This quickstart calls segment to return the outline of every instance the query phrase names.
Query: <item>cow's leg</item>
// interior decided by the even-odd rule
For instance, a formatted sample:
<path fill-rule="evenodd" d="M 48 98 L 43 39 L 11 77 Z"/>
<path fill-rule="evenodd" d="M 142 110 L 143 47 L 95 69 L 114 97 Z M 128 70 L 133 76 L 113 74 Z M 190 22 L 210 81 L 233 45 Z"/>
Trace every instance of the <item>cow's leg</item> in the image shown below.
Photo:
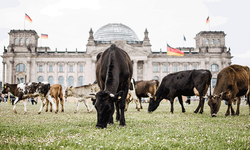
<path fill-rule="evenodd" d="M 76 109 L 74 113 L 77 113 L 78 111 L 79 105 L 80 107 L 80 102 L 84 101 L 84 99 L 77 99 L 77 105 Z"/>
<path fill-rule="evenodd" d="M 232 106 L 232 100 L 228 100 L 228 108 L 225 115 L 226 116 L 230 115 L 230 110 Z"/>
<path fill-rule="evenodd" d="M 46 110 L 45 110 L 47 113 L 48 109 L 49 101 L 46 99 Z"/>
<path fill-rule="evenodd" d="M 52 103 L 53 110 L 56 111 L 56 107 L 52 97 L 48 94 L 46 98 L 51 102 L 49 103 Z"/>
<path fill-rule="evenodd" d="M 58 112 L 59 104 L 58 96 L 55 96 L 54 98 L 56 102 L 56 109 L 55 113 L 57 113 Z"/>
<path fill-rule="evenodd" d="M 121 110 L 120 114 L 121 112 L 120 121 L 120 126 L 126 126 L 125 119 L 124 108 L 125 110 L 125 102 L 128 91 L 128 86 L 124 91 L 124 92 L 120 100 L 120 112 Z"/>
<path fill-rule="evenodd" d="M 238 98 L 237 96 L 237 104 L 236 115 L 239 116 L 240 111 L 239 110 L 241 101 L 239 96 Z"/>
<path fill-rule="evenodd" d="M 137 111 L 140 111 L 139 102 L 138 98 L 134 99 L 133 99 L 136 104 L 136 107 Z"/>
<path fill-rule="evenodd" d="M 52 112 L 52 103 L 49 102 L 50 106 L 50 112 Z M 47 100 L 47 99 L 46 98 L 46 100 Z"/>
<path fill-rule="evenodd" d="M 24 114 L 28 113 L 27 112 L 26 106 L 27 104 L 27 99 L 25 99 L 23 100 L 24 110 Z"/>
<path fill-rule="evenodd" d="M 174 98 L 175 98 L 173 94 L 170 94 L 170 98 L 171 108 L 170 112 L 173 113 L 174 109 L 173 106 L 174 102 Z"/>
<path fill-rule="evenodd" d="M 120 119 L 120 108 L 119 110 L 120 104 L 119 105 L 120 101 L 119 101 L 115 103 L 116 105 L 116 121 L 118 122 Z"/>
<path fill-rule="evenodd" d="M 64 101 L 62 97 L 60 97 L 61 110 L 63 113 L 64 111 Z"/>
<path fill-rule="evenodd" d="M 231 102 L 231 116 L 235 116 L 236 115 L 234 110 L 233 107 L 234 98 Z"/>
<path fill-rule="evenodd" d="M 183 105 L 183 100 L 181 95 L 178 96 L 179 102 L 182 108 L 182 112 L 185 113 L 185 109 Z"/>
<path fill-rule="evenodd" d="M 45 102 L 44 97 L 41 97 L 41 106 L 39 112 L 38 110 L 38 114 L 40 114 L 44 105 Z"/>
<path fill-rule="evenodd" d="M 141 96 L 140 98 L 138 97 L 140 105 L 140 109 L 143 109 L 142 105 Z"/>
<path fill-rule="evenodd" d="M 13 109 L 14 113 L 18 114 L 17 113 L 16 108 L 17 103 L 19 99 L 20 98 L 16 98 L 14 102 L 14 106 Z"/>
<path fill-rule="evenodd" d="M 86 107 L 88 112 L 90 112 L 89 105 L 88 107 L 88 102 L 87 97 L 86 99 L 85 97 L 83 101 Z"/>

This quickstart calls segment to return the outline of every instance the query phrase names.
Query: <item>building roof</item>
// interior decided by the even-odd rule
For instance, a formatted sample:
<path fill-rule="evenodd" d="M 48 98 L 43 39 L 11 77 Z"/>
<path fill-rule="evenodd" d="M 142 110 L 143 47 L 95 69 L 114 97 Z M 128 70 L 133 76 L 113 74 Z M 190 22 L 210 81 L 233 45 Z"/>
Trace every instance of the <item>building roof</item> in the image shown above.
<path fill-rule="evenodd" d="M 94 35 L 94 40 L 97 41 L 105 41 L 118 40 L 135 41 L 139 41 L 139 40 L 137 36 L 133 30 L 127 26 L 120 23 L 111 23 L 106 25 L 105 25 L 100 28 Z"/>

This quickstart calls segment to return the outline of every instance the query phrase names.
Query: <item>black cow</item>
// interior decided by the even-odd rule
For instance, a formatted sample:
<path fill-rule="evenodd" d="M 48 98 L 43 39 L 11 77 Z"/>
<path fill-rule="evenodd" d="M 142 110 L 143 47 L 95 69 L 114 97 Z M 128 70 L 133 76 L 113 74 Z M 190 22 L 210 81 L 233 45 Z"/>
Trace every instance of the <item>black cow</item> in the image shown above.
<path fill-rule="evenodd" d="M 210 71 L 208 70 L 186 70 L 188 71 L 184 71 L 173 73 L 172 73 L 164 77 L 158 89 L 157 90 L 155 95 L 150 100 L 148 111 L 151 112 L 155 110 L 159 105 L 162 99 L 169 99 L 171 103 L 171 113 L 173 113 L 173 107 L 174 97 L 178 97 L 180 103 L 182 108 L 182 112 L 185 113 L 185 109 L 183 105 L 182 95 L 187 96 L 191 96 L 196 95 L 200 97 L 199 105 L 198 106 L 194 113 L 197 113 L 200 109 L 199 113 L 203 113 L 204 101 L 204 97 L 203 97 L 206 93 L 210 84 L 211 78 L 212 76 Z"/>
<path fill-rule="evenodd" d="M 34 98 L 39 96 L 40 97 L 42 101 L 40 111 L 39 109 L 38 114 L 40 114 L 44 105 L 45 105 L 45 101 L 44 98 L 48 99 L 52 104 L 54 110 L 56 110 L 55 104 L 54 104 L 53 100 L 50 95 L 50 85 L 49 83 L 33 82 L 27 82 L 29 83 L 11 84 L 5 83 L 3 89 L 2 94 L 6 94 L 9 92 L 13 94 L 16 98 L 13 109 L 14 113 L 17 113 L 17 111 L 15 110 L 17 102 L 18 102 L 21 100 L 23 100 L 25 114 L 27 112 L 26 109 L 27 98 Z"/>
<path fill-rule="evenodd" d="M 116 106 L 116 120 L 120 122 L 120 126 L 125 126 L 125 118 L 124 114 L 125 104 L 125 100 L 127 96 L 130 85 L 130 81 L 132 76 L 133 71 L 131 60 L 128 54 L 123 50 L 119 48 L 113 44 L 103 52 L 97 55 L 96 70 L 96 80 L 101 90 L 96 94 L 96 101 L 95 105 L 97 112 L 97 121 L 96 128 L 106 128 L 108 123 L 113 125 L 114 102 Z"/>

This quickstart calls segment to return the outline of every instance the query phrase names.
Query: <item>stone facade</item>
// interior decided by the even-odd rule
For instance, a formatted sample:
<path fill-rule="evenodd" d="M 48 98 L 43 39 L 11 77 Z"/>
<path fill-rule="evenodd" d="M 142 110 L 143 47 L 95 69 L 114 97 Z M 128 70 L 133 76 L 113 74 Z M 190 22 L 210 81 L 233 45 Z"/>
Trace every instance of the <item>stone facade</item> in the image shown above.
<path fill-rule="evenodd" d="M 152 52 L 147 28 L 144 33 L 144 41 L 113 40 L 107 41 L 96 41 L 91 28 L 89 34 L 89 39 L 84 52 L 78 51 L 52 51 L 47 47 L 38 47 L 37 43 L 39 37 L 35 30 L 11 30 L 9 34 L 9 45 L 2 55 L 3 61 L 3 83 L 16 83 L 34 81 L 46 81 L 55 84 L 59 83 L 65 88 L 72 85 L 75 86 L 92 83 L 95 81 L 95 67 L 96 55 L 109 47 L 113 43 L 128 53 L 133 63 L 133 78 L 136 80 L 149 80 L 155 78 L 161 81 L 163 77 L 170 73 L 178 71 L 196 69 L 208 69 L 212 71 L 212 85 L 215 85 L 217 74 L 221 69 L 231 64 L 231 60 L 232 56 L 225 46 L 225 38 L 226 34 L 222 31 L 202 31 L 195 36 L 196 48 L 192 47 L 181 47 L 177 48 L 184 52 L 184 57 L 174 56 L 167 56 L 167 52 Z"/>

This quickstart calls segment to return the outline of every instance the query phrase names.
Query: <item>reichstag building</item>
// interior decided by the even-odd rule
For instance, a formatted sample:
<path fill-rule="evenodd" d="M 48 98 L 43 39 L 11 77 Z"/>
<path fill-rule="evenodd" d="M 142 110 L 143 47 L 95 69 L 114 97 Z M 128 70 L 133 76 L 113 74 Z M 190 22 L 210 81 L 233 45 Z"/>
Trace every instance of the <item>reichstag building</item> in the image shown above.
<path fill-rule="evenodd" d="M 97 32 L 93 33 L 91 28 L 89 32 L 89 36 L 86 47 L 86 51 L 61 51 L 57 50 L 53 51 L 48 47 L 38 47 L 38 41 L 39 37 L 35 30 L 11 30 L 9 33 L 9 44 L 7 48 L 5 48 L 2 56 L 3 60 L 3 79 L 2 84 L 7 83 L 19 83 L 33 81 L 48 81 L 51 85 L 59 83 L 65 88 L 69 86 L 80 86 L 86 84 L 93 83 L 95 80 L 95 67 L 96 55 L 109 47 L 113 43 L 128 53 L 133 63 L 133 78 L 136 80 L 145 80 L 158 79 L 160 82 L 167 74 L 183 70 L 202 69 L 209 69 L 212 73 L 212 86 L 215 85 L 218 72 L 223 68 L 231 64 L 231 54 L 225 45 L 225 38 L 226 34 L 222 31 L 202 31 L 197 34 L 195 38 L 196 43 L 196 47 L 178 47 L 176 48 L 184 52 L 184 56 L 167 56 L 167 52 L 153 52 L 151 48 L 150 39 L 146 28 L 143 41 L 139 40 L 135 32 L 125 24 L 111 23 L 101 27 Z"/>

